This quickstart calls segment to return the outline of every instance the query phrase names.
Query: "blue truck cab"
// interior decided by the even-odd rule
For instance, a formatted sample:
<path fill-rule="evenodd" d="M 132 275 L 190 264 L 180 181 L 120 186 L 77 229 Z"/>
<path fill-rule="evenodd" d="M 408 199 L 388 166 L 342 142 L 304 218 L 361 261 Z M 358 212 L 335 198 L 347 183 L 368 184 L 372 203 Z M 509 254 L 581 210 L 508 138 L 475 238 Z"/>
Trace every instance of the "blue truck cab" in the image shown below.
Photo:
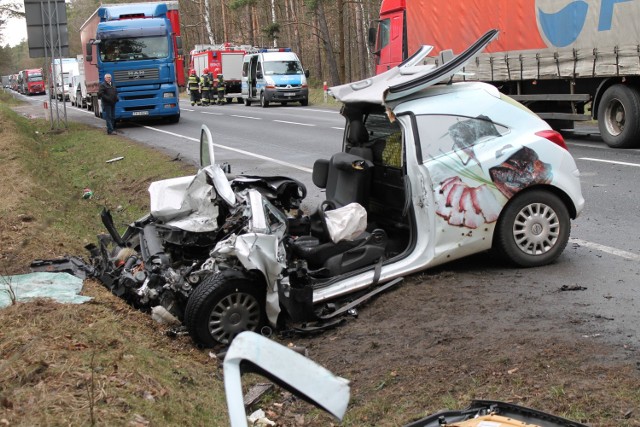
<path fill-rule="evenodd" d="M 103 81 L 105 73 L 111 74 L 118 93 L 115 115 L 116 120 L 126 120 L 140 118 L 166 117 L 173 122 L 180 121 L 179 90 L 176 71 L 181 74 L 183 70 L 176 70 L 176 53 L 181 50 L 179 31 L 172 28 L 172 23 L 179 26 L 177 2 L 164 2 L 160 3 L 142 3 L 100 6 L 92 18 L 97 20 L 95 35 L 89 43 L 96 46 L 94 58 L 89 58 L 89 65 L 97 68 L 97 78 L 99 82 Z M 88 45 L 87 52 L 92 52 Z"/>
<path fill-rule="evenodd" d="M 290 102 L 299 102 L 303 106 L 308 105 L 308 88 L 307 79 L 309 72 L 304 70 L 300 61 L 296 54 L 287 49 L 268 49 L 264 51 L 245 55 L 243 64 L 241 90 L 244 104 L 249 107 L 253 101 L 260 102 L 262 107 L 268 107 L 271 102 L 280 102 L 283 106 Z"/>

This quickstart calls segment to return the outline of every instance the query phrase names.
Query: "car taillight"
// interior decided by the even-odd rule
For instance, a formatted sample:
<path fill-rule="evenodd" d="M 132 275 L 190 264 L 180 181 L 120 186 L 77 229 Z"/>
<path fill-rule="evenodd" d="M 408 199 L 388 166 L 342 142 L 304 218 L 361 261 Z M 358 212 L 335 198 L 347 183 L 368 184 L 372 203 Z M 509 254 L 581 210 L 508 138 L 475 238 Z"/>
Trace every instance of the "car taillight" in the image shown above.
<path fill-rule="evenodd" d="M 564 149 L 568 151 L 566 144 L 563 137 L 559 132 L 552 130 L 546 130 L 540 131 L 535 133 L 535 135 L 545 138 L 559 146 Z"/>

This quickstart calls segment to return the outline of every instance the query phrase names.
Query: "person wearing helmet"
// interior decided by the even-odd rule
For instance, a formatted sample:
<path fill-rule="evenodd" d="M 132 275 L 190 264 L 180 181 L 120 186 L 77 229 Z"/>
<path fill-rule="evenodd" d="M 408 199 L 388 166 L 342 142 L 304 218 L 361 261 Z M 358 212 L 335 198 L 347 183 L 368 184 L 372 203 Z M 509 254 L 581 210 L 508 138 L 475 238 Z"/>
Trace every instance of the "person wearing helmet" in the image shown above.
<path fill-rule="evenodd" d="M 200 80 L 196 73 L 195 69 L 191 69 L 189 72 L 188 84 L 187 84 L 190 94 L 191 105 L 194 106 L 195 104 L 199 105 L 201 104 L 200 97 Z"/>
<path fill-rule="evenodd" d="M 217 102 L 219 105 L 223 105 L 225 101 L 225 83 L 223 78 L 223 74 L 219 73 L 217 75 L 216 82 L 217 98 Z"/>
<path fill-rule="evenodd" d="M 209 74 L 208 68 L 204 68 L 202 74 L 200 78 L 200 84 L 202 100 L 202 106 L 209 106 L 211 102 L 211 95 L 212 83 Z"/>

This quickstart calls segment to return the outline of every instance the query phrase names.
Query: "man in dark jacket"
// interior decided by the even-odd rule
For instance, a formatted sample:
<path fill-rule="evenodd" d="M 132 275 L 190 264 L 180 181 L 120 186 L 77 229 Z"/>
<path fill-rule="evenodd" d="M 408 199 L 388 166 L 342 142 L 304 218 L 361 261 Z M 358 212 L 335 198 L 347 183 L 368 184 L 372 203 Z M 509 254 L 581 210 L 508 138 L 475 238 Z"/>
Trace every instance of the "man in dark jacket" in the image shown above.
<path fill-rule="evenodd" d="M 116 134 L 115 127 L 115 106 L 118 100 L 117 91 L 112 82 L 112 76 L 109 74 L 105 74 L 104 81 L 99 85 L 98 98 L 100 98 L 102 102 L 102 109 L 103 117 L 106 122 L 107 129 L 107 133 L 111 135 Z"/>

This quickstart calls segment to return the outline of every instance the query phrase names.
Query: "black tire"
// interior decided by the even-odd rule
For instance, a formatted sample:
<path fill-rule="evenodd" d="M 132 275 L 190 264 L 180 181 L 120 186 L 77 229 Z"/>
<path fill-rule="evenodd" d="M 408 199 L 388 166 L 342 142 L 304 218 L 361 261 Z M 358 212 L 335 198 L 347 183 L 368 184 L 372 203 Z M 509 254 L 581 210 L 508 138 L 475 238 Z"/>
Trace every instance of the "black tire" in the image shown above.
<path fill-rule="evenodd" d="M 300 101 L 301 106 L 308 106 L 308 98 L 306 99 L 304 99 Z"/>
<path fill-rule="evenodd" d="M 235 336 L 244 331 L 258 331 L 265 322 L 266 317 L 265 306 L 265 286 L 245 276 L 237 275 L 231 276 L 221 273 L 216 273 L 205 278 L 201 284 L 197 286 L 188 299 L 185 311 L 185 324 L 193 340 L 204 347 L 211 347 L 217 344 L 228 345 Z"/>
<path fill-rule="evenodd" d="M 81 91 L 78 90 L 77 92 L 76 90 L 75 105 L 78 108 L 82 108 L 82 102 Z"/>
<path fill-rule="evenodd" d="M 244 98 L 244 105 L 247 106 L 251 106 L 251 100 L 248 98 Z"/>
<path fill-rule="evenodd" d="M 180 118 L 180 114 L 175 114 L 177 115 L 169 116 L 166 120 L 166 122 L 170 124 L 174 124 L 179 122 Z"/>
<path fill-rule="evenodd" d="M 284 101 L 280 104 L 283 106 L 287 106 L 288 104 L 288 102 L 286 101 Z"/>
<path fill-rule="evenodd" d="M 621 84 L 617 84 L 608 88 L 604 93 L 598 107 L 598 124 L 603 141 L 610 147 L 615 148 L 631 148 L 640 145 L 640 93 L 633 87 Z"/>
<path fill-rule="evenodd" d="M 264 93 L 261 93 L 260 96 L 260 104 L 262 108 L 268 108 L 269 106 L 269 100 L 268 102 L 264 96 Z"/>
<path fill-rule="evenodd" d="M 570 235 L 570 217 L 566 206 L 559 197 L 549 191 L 541 190 L 531 190 L 516 196 L 507 204 L 498 222 L 493 247 L 503 258 L 515 265 L 522 267 L 535 267 L 549 264 L 558 258 L 566 246 Z"/>

